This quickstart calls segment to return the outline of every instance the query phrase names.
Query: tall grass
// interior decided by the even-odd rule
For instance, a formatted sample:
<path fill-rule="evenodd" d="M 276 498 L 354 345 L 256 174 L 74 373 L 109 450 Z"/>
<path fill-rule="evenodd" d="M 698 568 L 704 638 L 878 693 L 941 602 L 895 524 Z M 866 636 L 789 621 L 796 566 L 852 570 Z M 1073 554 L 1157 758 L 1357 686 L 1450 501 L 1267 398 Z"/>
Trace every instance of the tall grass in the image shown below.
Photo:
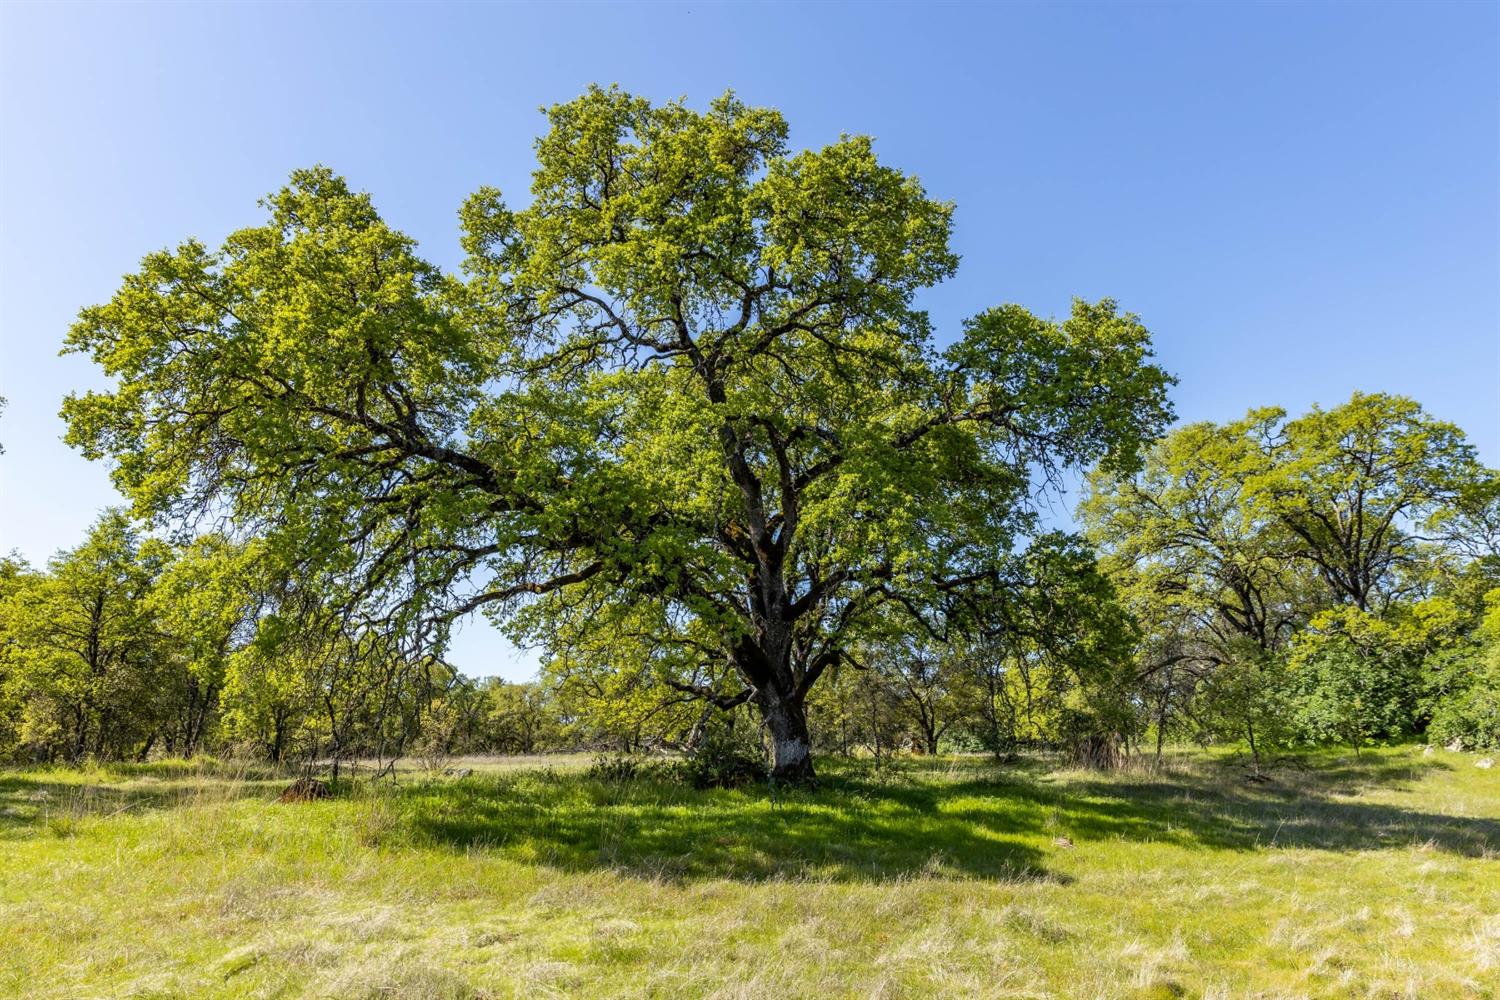
<path fill-rule="evenodd" d="M 0 773 L 0 994 L 19 996 L 494 996 L 1495 997 L 1500 971 L 1500 778 L 1465 755 L 1397 748 L 1361 756 L 1311 755 L 1265 784 L 1250 784 L 1230 759 L 1177 753 L 1162 768 L 1101 775 L 1034 758 L 1003 768 L 972 757 L 909 761 L 887 768 L 831 763 L 820 791 L 694 790 L 667 781 L 594 781 L 574 762 L 495 763 L 464 779 L 407 772 L 380 783 L 346 782 L 332 801 L 274 805 L 286 776 L 214 762 Z"/>

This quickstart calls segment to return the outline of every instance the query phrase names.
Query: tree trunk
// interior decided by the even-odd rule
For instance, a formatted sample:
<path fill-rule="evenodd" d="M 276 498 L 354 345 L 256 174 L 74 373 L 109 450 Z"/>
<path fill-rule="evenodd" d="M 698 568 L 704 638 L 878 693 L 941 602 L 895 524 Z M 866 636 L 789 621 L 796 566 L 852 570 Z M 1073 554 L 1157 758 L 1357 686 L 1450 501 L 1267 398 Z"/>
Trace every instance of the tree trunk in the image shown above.
<path fill-rule="evenodd" d="M 684 751 L 690 754 L 696 751 L 703 741 L 707 733 L 709 725 L 716 708 L 712 703 L 706 703 L 700 716 L 690 730 L 684 742 Z"/>
<path fill-rule="evenodd" d="M 194 699 L 196 705 L 190 716 L 190 726 L 184 751 L 185 755 L 190 757 L 196 753 L 204 737 L 207 727 L 207 717 L 211 709 L 217 702 L 218 692 L 216 686 L 210 685 L 200 691 L 196 681 L 194 681 Z"/>
<path fill-rule="evenodd" d="M 773 753 L 772 778 L 779 783 L 812 785 L 816 783 L 804 702 L 801 697 L 781 695 L 769 689 L 763 689 L 758 701 L 771 738 Z"/>
<path fill-rule="evenodd" d="M 82 760 L 86 752 L 87 744 L 87 716 L 83 707 L 79 705 L 74 707 L 75 725 L 74 745 L 71 756 L 71 762 L 76 763 Z"/>

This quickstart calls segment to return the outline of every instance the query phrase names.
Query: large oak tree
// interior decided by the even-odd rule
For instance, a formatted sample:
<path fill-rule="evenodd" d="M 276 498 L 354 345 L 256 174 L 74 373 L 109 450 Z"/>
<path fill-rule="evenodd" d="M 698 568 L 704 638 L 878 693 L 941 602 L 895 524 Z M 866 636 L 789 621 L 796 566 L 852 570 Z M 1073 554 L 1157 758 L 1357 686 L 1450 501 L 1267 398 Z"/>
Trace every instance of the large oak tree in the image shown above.
<path fill-rule="evenodd" d="M 805 695 L 876 621 L 942 635 L 956 611 L 981 612 L 1028 582 L 1017 550 L 1036 532 L 1038 499 L 1064 469 L 1096 462 L 1127 470 L 1168 419 L 1168 376 L 1152 363 L 1148 331 L 1109 301 L 1077 304 L 1061 323 L 1007 305 L 979 314 L 941 351 L 915 294 L 954 273 L 950 205 L 929 198 L 916 178 L 880 164 L 867 137 L 846 137 L 817 151 L 790 152 L 783 117 L 724 96 L 704 113 L 597 88 L 549 111 L 528 205 L 512 208 L 493 190 L 481 190 L 462 208 L 463 274 L 443 274 L 333 173 L 303 170 L 265 203 L 270 218 L 211 249 L 197 242 L 148 256 L 109 303 L 85 310 L 68 340 L 117 380 L 113 391 L 71 397 L 64 406 L 72 441 L 92 457 L 113 457 L 116 482 L 141 512 L 178 525 L 214 519 L 263 538 L 266 552 L 364 624 L 443 642 L 448 623 L 481 608 L 524 638 L 560 645 L 602 630 L 622 633 L 681 690 L 729 705 L 752 700 L 770 731 L 779 778 L 811 779 Z"/>

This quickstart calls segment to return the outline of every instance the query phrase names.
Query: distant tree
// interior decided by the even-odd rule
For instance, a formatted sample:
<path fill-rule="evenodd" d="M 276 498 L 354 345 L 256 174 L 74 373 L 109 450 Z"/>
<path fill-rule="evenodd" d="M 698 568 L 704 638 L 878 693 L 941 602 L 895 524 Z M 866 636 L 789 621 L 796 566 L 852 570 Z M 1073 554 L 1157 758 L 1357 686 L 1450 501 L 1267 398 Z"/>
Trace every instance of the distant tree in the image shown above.
<path fill-rule="evenodd" d="M 1290 554 L 1311 564 L 1336 596 L 1363 611 L 1371 611 L 1382 584 L 1403 561 L 1412 558 L 1414 528 L 1426 518 L 1467 495 L 1484 476 L 1471 445 L 1457 426 L 1429 416 L 1418 403 L 1406 397 L 1356 392 L 1347 403 L 1327 410 L 1316 407 L 1302 417 L 1285 423 L 1268 447 L 1271 462 L 1251 483 L 1252 503 L 1283 525 L 1293 538 Z"/>
<path fill-rule="evenodd" d="M 430 766 L 454 754 L 494 752 L 504 749 L 491 738 L 486 722 L 486 714 L 489 708 L 488 691 L 491 685 L 503 683 L 494 678 L 486 682 L 477 682 L 455 673 L 450 682 L 424 705 L 418 721 L 418 732 L 412 745 L 412 753 L 426 758 Z"/>
<path fill-rule="evenodd" d="M 459 680 L 452 668 L 396 635 L 350 624 L 325 606 L 321 596 L 302 582 L 261 578 L 258 585 L 271 588 L 259 598 L 264 611 L 257 620 L 253 641 L 230 657 L 226 668 L 223 701 L 227 738 L 248 743 L 279 763 L 294 759 L 327 761 L 336 778 L 344 761 L 367 756 L 385 761 L 402 756 L 419 731 L 429 706 Z"/>
<path fill-rule="evenodd" d="M 1228 425 L 1196 424 L 1177 429 L 1150 448 L 1142 471 L 1123 476 L 1103 469 L 1093 472 L 1080 514 L 1141 629 L 1139 696 L 1152 708 L 1159 746 L 1175 714 L 1201 736 L 1244 739 L 1258 764 L 1263 750 L 1294 737 L 1362 743 L 1421 730 L 1425 662 L 1459 634 L 1439 627 L 1436 596 L 1459 576 L 1486 578 L 1484 539 L 1494 500 L 1493 484 L 1459 429 L 1436 419 L 1405 397 L 1356 393 L 1346 404 L 1290 420 L 1280 408 L 1259 409 Z"/>
<path fill-rule="evenodd" d="M 1196 677 L 1197 685 L 1187 702 L 1194 724 L 1193 735 L 1204 742 L 1240 744 L 1248 749 L 1253 772 L 1259 774 L 1273 752 L 1281 750 L 1308 733 L 1305 717 L 1299 719 L 1286 655 L 1268 653 L 1247 640 L 1240 640 L 1238 649 Z M 1332 730 L 1319 733 L 1315 740 L 1333 735 Z"/>
<path fill-rule="evenodd" d="M 1330 636 L 1314 632 L 1294 661 L 1297 721 L 1302 734 L 1316 742 L 1343 742 L 1357 749 L 1381 739 L 1400 736 L 1413 715 L 1414 701 L 1418 689 L 1409 660 L 1401 654 L 1405 651 L 1363 646 L 1341 629 Z M 1334 620 L 1346 617 L 1338 613 L 1322 626 L 1336 630 Z"/>
<path fill-rule="evenodd" d="M 1251 484 L 1270 471 L 1274 458 L 1268 451 L 1283 413 L 1264 408 L 1228 424 L 1194 423 L 1174 430 L 1148 449 L 1141 472 L 1127 476 L 1095 469 L 1079 511 L 1089 537 L 1104 552 L 1103 565 L 1119 585 L 1123 601 L 1141 627 L 1136 684 L 1154 730 L 1158 757 L 1170 731 L 1186 720 L 1193 735 L 1244 740 L 1257 767 L 1263 750 L 1276 742 L 1281 676 L 1277 655 L 1312 611 L 1304 599 L 1309 588 L 1306 572 L 1287 554 L 1289 536 L 1275 519 L 1251 503 Z"/>
<path fill-rule="evenodd" d="M 562 741 L 560 717 L 546 687 L 536 682 L 516 683 L 493 678 L 482 687 L 480 705 L 485 748 L 493 752 L 528 754 L 559 748 Z"/>
<path fill-rule="evenodd" d="M 227 662 L 222 697 L 222 734 L 225 740 L 278 763 L 315 754 L 319 741 L 316 713 L 317 694 L 312 663 L 320 644 L 311 637 L 288 630 L 274 615 L 261 624 L 255 641 L 231 656 Z"/>
<path fill-rule="evenodd" d="M 868 743 L 862 722 L 864 689 L 867 685 L 867 671 L 858 669 L 847 659 L 828 670 L 820 683 L 809 693 L 808 708 L 811 735 L 816 750 L 849 757 L 859 747 Z"/>
<path fill-rule="evenodd" d="M 1285 552 L 1287 535 L 1251 503 L 1251 484 L 1266 477 L 1274 459 L 1265 451 L 1281 413 L 1262 409 L 1230 424 L 1197 423 L 1174 430 L 1150 448 L 1140 474 L 1123 476 L 1101 469 L 1093 473 L 1080 512 L 1091 539 L 1108 553 L 1108 565 L 1128 583 L 1134 608 L 1146 618 L 1166 619 L 1187 614 L 1220 651 L 1203 650 L 1203 655 L 1224 656 L 1223 647 L 1247 639 L 1263 652 L 1278 649 L 1297 626 L 1299 609 L 1289 589 L 1296 584 Z M 1181 658 L 1182 649 L 1163 650 L 1164 660 Z"/>
<path fill-rule="evenodd" d="M 1438 540 L 1472 559 L 1488 563 L 1492 572 L 1500 576 L 1500 470 L 1486 469 L 1460 483 L 1457 492 L 1431 514 L 1428 525 L 1436 534 Z"/>
<path fill-rule="evenodd" d="M 25 706 L 26 652 L 19 642 L 20 636 L 15 626 L 15 615 L 25 613 L 13 596 L 35 586 L 38 575 L 23 558 L 14 552 L 0 559 L 0 760 L 14 756 L 19 749 L 19 731 Z"/>
<path fill-rule="evenodd" d="M 1429 681 L 1428 708 L 1432 716 L 1428 732 L 1437 742 L 1491 750 L 1500 749 L 1500 587 L 1487 592 L 1480 624 L 1466 637 L 1468 642 L 1456 643 L 1437 658 Z"/>
<path fill-rule="evenodd" d="M 1070 747 L 1081 741 L 1122 748 L 1135 734 L 1135 711 L 1128 703 L 1136 670 L 1132 655 L 1140 640 L 1136 624 L 1121 601 L 1116 587 L 1096 564 L 1093 552 L 1078 538 L 1054 532 L 1037 538 L 1022 560 L 1024 584 L 1012 600 L 986 614 L 983 625 L 952 648 L 954 687 L 963 706 L 968 732 L 987 749 L 1001 757 L 1023 744 Z"/>
<path fill-rule="evenodd" d="M 869 668 L 887 690 L 891 701 L 915 736 L 919 747 L 929 754 L 938 754 L 942 739 L 960 718 L 962 681 L 951 652 L 941 645 L 912 639 L 884 643 L 867 660 Z"/>
<path fill-rule="evenodd" d="M 314 693 L 317 744 L 314 756 L 329 760 L 336 780 L 343 761 L 369 756 L 381 764 L 404 756 L 411 742 L 419 735 L 422 718 L 430 706 L 455 680 L 453 670 L 441 661 L 370 630 L 351 630 L 328 635 L 313 630 L 317 645 L 306 646 L 304 665 L 310 672 L 309 686 Z"/>
<path fill-rule="evenodd" d="M 873 622 L 898 614 L 940 633 L 952 608 L 1005 601 L 1017 547 L 1036 530 L 1037 489 L 1094 460 L 1125 470 L 1168 418 L 1166 374 L 1152 363 L 1147 329 L 1109 301 L 1078 303 L 1061 323 L 1009 306 L 983 312 L 941 353 L 913 296 L 954 272 L 950 205 L 930 199 L 916 179 L 879 163 L 868 138 L 846 137 L 821 150 L 789 153 L 783 117 L 724 96 L 703 113 L 599 88 L 549 111 L 528 207 L 514 210 L 488 189 L 464 205 L 465 280 L 442 274 L 340 179 L 323 169 L 302 171 L 266 202 L 271 217 L 211 250 L 197 242 L 148 256 L 110 303 L 83 311 L 68 346 L 91 355 L 119 387 L 68 399 L 69 440 L 91 457 L 113 457 L 115 483 L 143 512 L 179 522 L 221 511 L 315 580 L 328 601 L 368 623 L 443 643 L 449 621 L 483 608 L 525 640 L 565 645 L 593 619 L 637 615 L 653 645 L 697 666 L 676 681 L 685 692 L 716 699 L 726 692 L 691 679 L 724 668 L 766 721 L 779 780 L 812 779 L 805 705 L 809 690 Z"/>
<path fill-rule="evenodd" d="M 164 735 L 165 750 L 191 756 L 211 735 L 231 659 L 254 639 L 262 596 L 254 585 L 253 550 L 237 545 L 218 534 L 205 534 L 179 549 L 165 566 L 150 595 L 148 608 L 164 635 L 175 644 L 183 662 L 174 723 Z"/>
<path fill-rule="evenodd" d="M 727 664 L 711 662 L 689 642 L 669 643 L 658 641 L 656 634 L 657 609 L 647 601 L 633 607 L 619 604 L 581 608 L 575 619 L 558 621 L 541 666 L 541 678 L 574 746 L 609 747 L 631 751 L 690 743 L 703 732 L 705 707 L 729 710 L 744 702 Z"/>
<path fill-rule="evenodd" d="M 169 554 L 168 547 L 142 539 L 123 512 L 110 511 L 101 516 L 80 545 L 53 558 L 46 573 L 29 576 L 12 588 L 0 617 L 4 624 L 9 670 L 14 670 L 26 704 L 18 738 L 42 756 L 79 760 L 88 755 L 104 758 L 146 754 L 162 730 L 162 717 L 170 701 L 161 692 L 175 690 L 179 667 L 147 600 Z"/>
<path fill-rule="evenodd" d="M 828 680 L 810 701 L 810 712 L 814 721 L 815 739 L 820 730 L 830 730 L 819 742 L 837 747 L 843 755 L 869 753 L 879 764 L 897 751 L 911 748 L 914 731 L 909 709 L 902 706 L 897 689 L 868 664 L 873 651 L 863 648 L 854 650 L 833 669 Z"/>

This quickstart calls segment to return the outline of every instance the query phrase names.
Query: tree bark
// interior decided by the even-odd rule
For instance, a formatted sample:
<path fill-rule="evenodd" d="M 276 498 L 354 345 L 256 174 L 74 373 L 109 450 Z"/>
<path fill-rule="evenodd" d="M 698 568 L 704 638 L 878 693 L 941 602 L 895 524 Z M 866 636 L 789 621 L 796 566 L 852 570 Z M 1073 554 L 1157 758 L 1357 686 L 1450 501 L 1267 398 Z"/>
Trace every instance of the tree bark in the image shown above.
<path fill-rule="evenodd" d="M 813 766 L 804 700 L 801 696 L 780 694 L 771 689 L 762 689 L 758 702 L 771 738 L 773 753 L 772 777 L 779 783 L 812 785 L 816 783 L 816 776 Z"/>

